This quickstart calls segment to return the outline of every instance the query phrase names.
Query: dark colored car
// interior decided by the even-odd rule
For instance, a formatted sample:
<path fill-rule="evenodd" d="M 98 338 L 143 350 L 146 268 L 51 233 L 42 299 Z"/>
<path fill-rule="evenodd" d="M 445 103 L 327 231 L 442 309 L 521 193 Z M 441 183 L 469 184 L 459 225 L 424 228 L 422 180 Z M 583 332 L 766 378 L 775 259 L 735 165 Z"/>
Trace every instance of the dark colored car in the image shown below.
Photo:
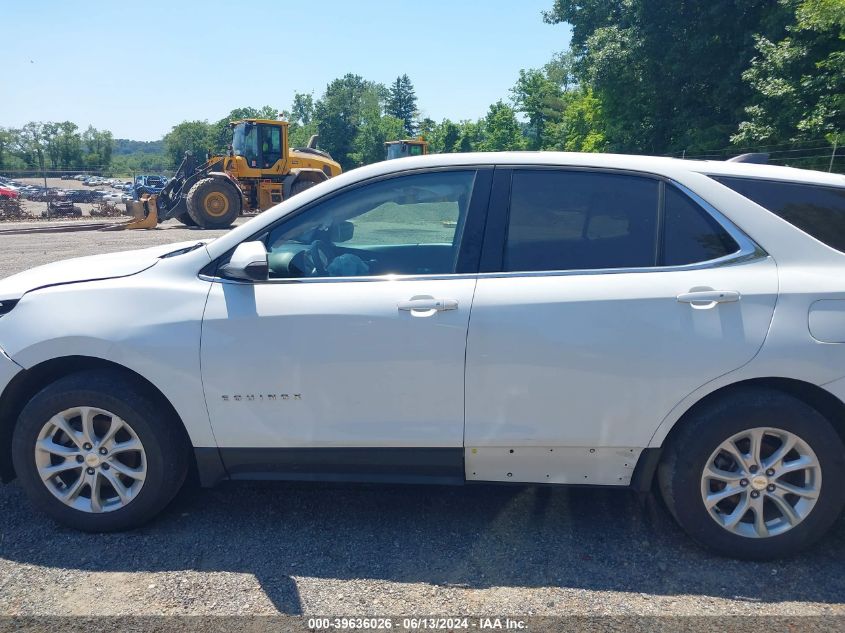
<path fill-rule="evenodd" d="M 74 205 L 72 201 L 68 200 L 57 200 L 53 201 L 49 201 L 47 209 L 41 213 L 43 218 L 50 217 L 82 217 L 82 212 L 81 208 Z"/>
<path fill-rule="evenodd" d="M 147 195 L 157 194 L 161 192 L 167 181 L 165 177 L 156 175 L 141 175 L 136 177 L 134 187 L 134 191 L 137 198 Z"/>
<path fill-rule="evenodd" d="M 102 196 L 102 192 L 94 190 L 80 189 L 72 189 L 64 191 L 63 199 L 74 203 L 90 203 L 98 201 Z"/>

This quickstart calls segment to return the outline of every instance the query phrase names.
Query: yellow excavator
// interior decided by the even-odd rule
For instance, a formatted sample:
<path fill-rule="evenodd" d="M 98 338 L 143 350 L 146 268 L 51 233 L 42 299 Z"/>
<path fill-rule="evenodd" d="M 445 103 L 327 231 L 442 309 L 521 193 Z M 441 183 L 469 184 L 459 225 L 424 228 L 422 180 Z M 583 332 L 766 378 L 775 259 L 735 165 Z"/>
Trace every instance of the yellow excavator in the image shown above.
<path fill-rule="evenodd" d="M 135 218 L 121 227 L 129 229 L 152 228 L 161 222 L 174 218 L 187 225 L 211 229 L 227 228 L 245 211 L 263 211 L 300 192 L 341 173 L 341 166 L 326 152 L 316 148 L 316 136 L 312 136 L 306 148 L 290 148 L 288 141 L 288 124 L 285 120 L 245 119 L 232 122 L 232 142 L 225 156 L 209 156 L 205 163 L 198 164 L 191 152 L 187 152 L 175 175 L 158 194 L 146 195 L 139 200 L 127 202 L 127 211 Z"/>
<path fill-rule="evenodd" d="M 389 141 L 385 143 L 386 153 L 386 160 L 401 158 L 409 156 L 419 156 L 429 154 L 429 146 L 422 135 L 415 139 L 405 139 L 393 141 Z"/>

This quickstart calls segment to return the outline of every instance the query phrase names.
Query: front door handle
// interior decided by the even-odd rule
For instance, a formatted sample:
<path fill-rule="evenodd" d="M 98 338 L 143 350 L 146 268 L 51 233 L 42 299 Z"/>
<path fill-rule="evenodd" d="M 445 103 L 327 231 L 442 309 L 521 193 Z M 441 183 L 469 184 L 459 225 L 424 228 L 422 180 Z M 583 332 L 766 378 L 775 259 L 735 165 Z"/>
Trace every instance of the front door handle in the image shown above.
<path fill-rule="evenodd" d="M 677 296 L 677 301 L 683 303 L 688 303 L 695 307 L 712 307 L 720 303 L 736 302 L 740 300 L 741 296 L 739 292 L 722 290 L 703 290 L 701 291 L 694 291 L 682 294 Z"/>
<path fill-rule="evenodd" d="M 424 312 L 437 312 L 441 311 L 454 310 L 458 308 L 458 301 L 453 299 L 438 299 L 431 297 L 415 297 L 408 300 L 399 302 L 398 309 L 403 311 Z"/>

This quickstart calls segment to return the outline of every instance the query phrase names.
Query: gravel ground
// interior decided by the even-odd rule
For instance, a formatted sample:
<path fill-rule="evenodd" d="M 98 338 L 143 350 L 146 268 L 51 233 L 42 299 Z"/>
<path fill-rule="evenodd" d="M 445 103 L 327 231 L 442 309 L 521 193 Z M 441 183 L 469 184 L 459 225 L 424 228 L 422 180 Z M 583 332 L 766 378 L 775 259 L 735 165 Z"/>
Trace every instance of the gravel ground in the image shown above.
<path fill-rule="evenodd" d="M 121 534 L 87 535 L 70 531 L 33 514 L 17 483 L 0 487 L 0 615 L 124 615 L 141 614 L 224 615 L 262 614 L 379 615 L 423 614 L 606 615 L 845 615 L 845 517 L 818 547 L 793 559 L 772 563 L 745 563 L 712 556 L 690 542 L 654 498 L 641 499 L 625 490 L 512 486 L 416 487 L 226 483 L 213 490 L 186 489 L 163 516 L 143 529 Z M 118 250 L 216 235 L 168 223 L 153 231 L 4 234 L 3 230 L 33 226 L 7 223 L 0 226 L 0 277 L 43 263 L 77 255 Z"/>
<path fill-rule="evenodd" d="M 204 239 L 221 235 L 227 231 L 209 231 L 186 227 L 176 220 L 170 220 L 151 230 L 113 231 L 97 231 L 77 230 L 88 224 L 108 224 L 125 222 L 128 218 L 103 219 L 87 218 L 81 220 L 18 222 L 0 222 L 0 278 L 39 265 L 69 258 L 145 247 L 184 241 Z M 235 224 L 243 223 L 243 218 Z"/>

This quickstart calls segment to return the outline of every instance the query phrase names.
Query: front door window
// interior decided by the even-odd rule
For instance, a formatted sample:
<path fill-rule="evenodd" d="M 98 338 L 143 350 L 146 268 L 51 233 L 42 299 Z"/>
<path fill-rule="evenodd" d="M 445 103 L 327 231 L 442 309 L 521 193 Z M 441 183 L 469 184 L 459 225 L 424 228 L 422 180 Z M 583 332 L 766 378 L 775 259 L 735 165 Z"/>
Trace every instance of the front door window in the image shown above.
<path fill-rule="evenodd" d="M 450 171 L 396 177 L 363 186 L 330 199 L 280 224 L 270 235 L 268 242 L 271 277 L 332 277 L 390 275 L 447 274 L 455 272 L 461 236 L 475 177 L 475 171 Z"/>

